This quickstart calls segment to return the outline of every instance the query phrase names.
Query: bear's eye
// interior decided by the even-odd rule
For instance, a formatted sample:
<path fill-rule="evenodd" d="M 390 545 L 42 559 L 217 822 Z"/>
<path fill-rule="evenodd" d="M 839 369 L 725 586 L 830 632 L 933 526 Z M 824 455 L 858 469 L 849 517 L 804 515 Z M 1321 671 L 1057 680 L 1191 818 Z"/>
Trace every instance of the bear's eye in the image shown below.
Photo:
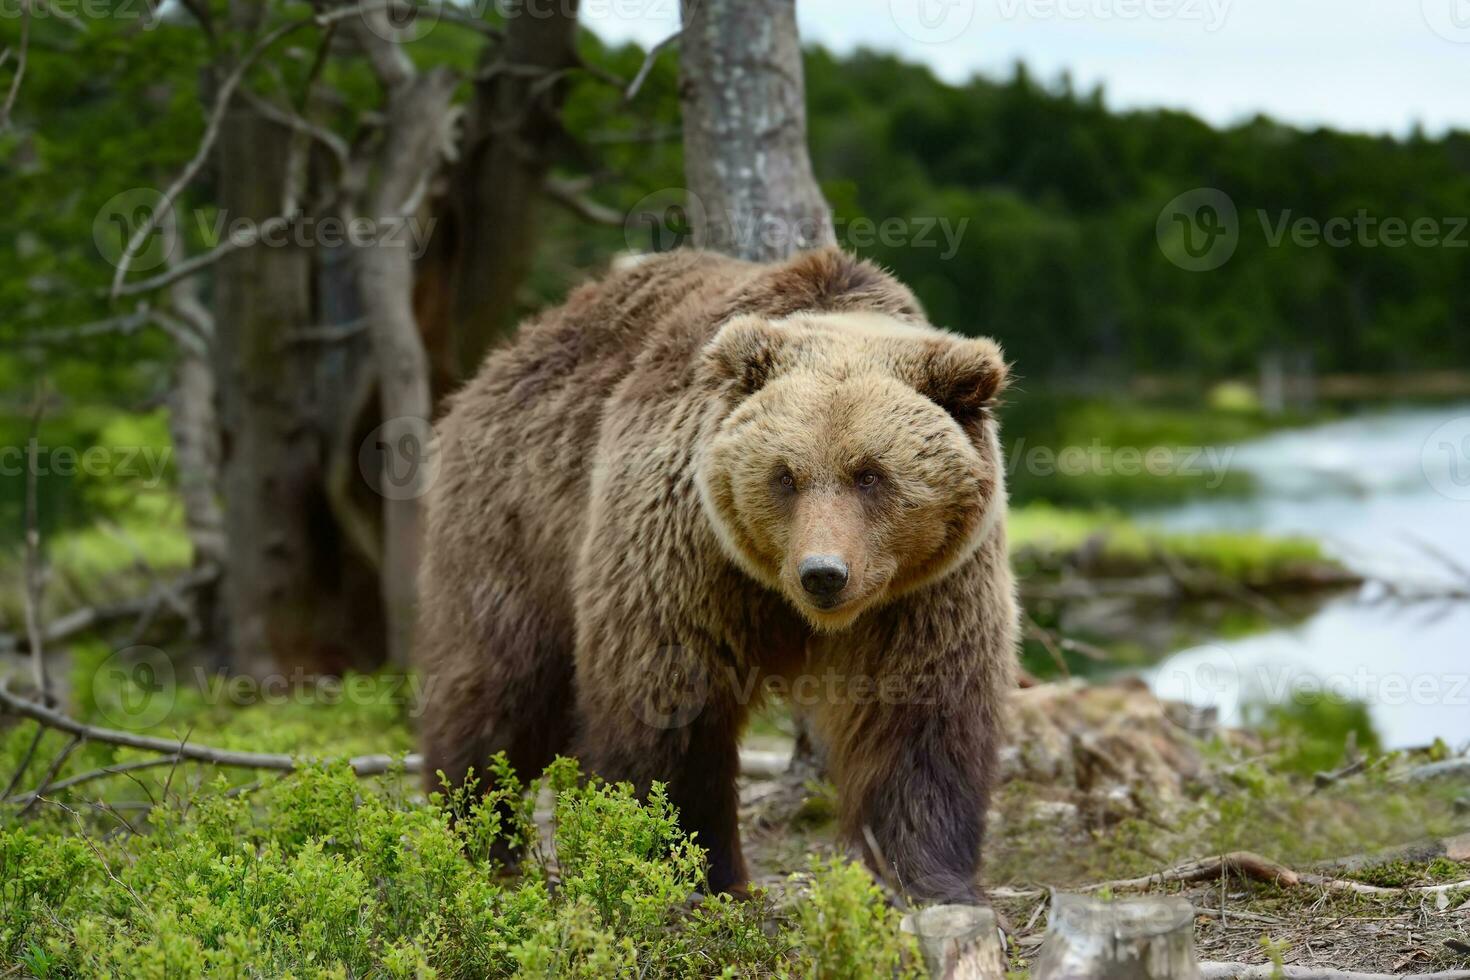
<path fill-rule="evenodd" d="M 796 486 L 796 482 L 792 473 L 788 470 L 782 469 L 779 474 L 778 479 L 779 485 L 788 490 L 794 490 Z"/>
<path fill-rule="evenodd" d="M 878 473 L 872 470 L 863 470 L 858 473 L 855 478 L 855 482 L 858 488 L 866 490 L 872 489 L 878 482 L 880 478 Z"/>

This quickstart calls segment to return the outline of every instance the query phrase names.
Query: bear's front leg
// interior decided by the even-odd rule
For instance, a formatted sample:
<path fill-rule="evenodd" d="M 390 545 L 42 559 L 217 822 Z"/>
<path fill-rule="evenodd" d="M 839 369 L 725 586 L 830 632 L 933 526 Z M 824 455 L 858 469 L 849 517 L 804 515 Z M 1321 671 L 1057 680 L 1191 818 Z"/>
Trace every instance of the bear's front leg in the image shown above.
<path fill-rule="evenodd" d="M 968 903 L 980 900 L 979 873 L 988 802 L 996 774 L 1005 703 L 1014 685 L 1014 615 L 1006 589 L 989 608 L 974 602 L 975 591 L 957 590 L 952 601 L 941 601 L 931 591 L 902 601 L 845 635 L 827 638 L 834 679 L 817 719 L 829 749 L 830 770 L 839 790 L 845 837 L 861 851 L 875 872 L 911 898 L 922 901 Z"/>
<path fill-rule="evenodd" d="M 643 795 L 654 781 L 666 783 L 670 800 L 678 808 L 680 827 L 707 851 L 708 891 L 743 893 L 748 877 L 741 849 L 738 824 L 738 739 L 745 711 L 730 683 L 730 672 L 720 667 L 712 645 L 687 636 L 680 642 L 660 641 L 626 621 L 617 631 L 588 630 L 588 636 L 601 636 L 603 644 L 579 650 L 577 755 L 589 771 L 610 781 L 628 781 Z"/>

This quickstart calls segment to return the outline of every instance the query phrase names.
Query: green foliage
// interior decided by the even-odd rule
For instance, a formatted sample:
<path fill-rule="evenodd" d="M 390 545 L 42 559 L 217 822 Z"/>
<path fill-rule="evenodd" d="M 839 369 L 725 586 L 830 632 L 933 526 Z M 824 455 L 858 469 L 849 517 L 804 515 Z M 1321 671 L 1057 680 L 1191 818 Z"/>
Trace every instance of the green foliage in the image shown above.
<path fill-rule="evenodd" d="M 883 901 L 881 893 L 863 868 L 849 863 L 813 859 L 810 868 L 813 879 L 810 896 L 796 908 L 799 933 L 814 944 L 809 950 L 811 971 L 806 975 L 814 978 L 892 975 L 917 978 L 924 975 L 917 958 L 892 939 L 899 935 L 899 915 Z"/>
<path fill-rule="evenodd" d="M 1246 722 L 1283 746 L 1275 764 L 1279 769 L 1305 774 L 1332 769 L 1342 764 L 1345 748 L 1351 738 L 1360 751 L 1371 754 L 1380 751 L 1380 740 L 1373 726 L 1368 705 L 1322 691 L 1296 690 L 1288 700 L 1249 701 L 1242 709 Z"/>
<path fill-rule="evenodd" d="M 541 777 L 523 786 L 501 759 L 489 793 L 460 789 L 419 804 L 403 796 L 400 774 L 361 782 L 344 766 L 310 767 L 247 792 L 233 792 L 223 776 L 185 801 L 164 795 L 128 833 L 105 833 L 95 817 L 63 805 L 48 805 L 34 821 L 0 827 L 0 959 L 38 977 L 117 976 L 485 977 L 726 976 L 909 976 L 913 959 L 890 909 L 864 869 L 837 861 L 813 866 L 809 895 L 791 919 L 765 897 L 696 899 L 703 882 L 703 851 L 680 832 L 675 811 L 659 785 L 642 802 L 629 787 L 582 779 L 574 761 L 559 760 Z M 522 875 L 506 876 L 493 845 L 532 841 Z M 552 838 L 543 853 L 534 819 L 535 800 L 552 796 Z"/>

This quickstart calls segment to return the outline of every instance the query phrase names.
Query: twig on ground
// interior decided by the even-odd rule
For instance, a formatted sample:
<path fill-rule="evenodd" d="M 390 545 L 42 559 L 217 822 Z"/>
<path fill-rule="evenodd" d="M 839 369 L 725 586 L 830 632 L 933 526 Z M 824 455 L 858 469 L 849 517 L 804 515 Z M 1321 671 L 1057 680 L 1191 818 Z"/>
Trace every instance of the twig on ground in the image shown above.
<path fill-rule="evenodd" d="M 15 713 L 32 719 L 48 727 L 93 741 L 136 748 L 194 761 L 232 767 L 292 771 L 316 761 L 332 761 L 330 757 L 314 758 L 272 753 L 261 753 L 213 748 L 85 724 L 53 709 L 13 694 L 4 682 L 0 680 L 0 705 Z M 407 772 L 417 771 L 422 759 L 416 754 L 399 757 L 386 754 L 371 754 L 345 760 L 358 776 L 383 774 L 400 763 Z"/>
<path fill-rule="evenodd" d="M 74 736 L 60 752 L 56 755 L 40 783 L 22 806 L 18 815 L 23 816 L 30 811 L 41 798 L 67 759 L 81 744 L 85 739 L 81 736 Z"/>
<path fill-rule="evenodd" d="M 1213 880 L 1229 872 L 1246 879 L 1273 884 L 1286 888 L 1310 885 L 1324 889 L 1374 895 L 1439 894 L 1470 889 L 1470 881 L 1436 885 L 1389 887 L 1369 885 L 1346 879 L 1298 872 L 1269 859 L 1250 852 L 1238 851 L 1224 855 L 1186 862 L 1146 876 L 1104 882 L 1080 887 L 1075 891 L 1086 894 L 1102 890 L 1123 891 L 1143 890 L 1160 885 L 1194 883 Z M 1028 899 L 1041 897 L 1047 893 L 1042 889 L 995 888 L 990 891 L 991 897 L 1005 899 Z"/>
<path fill-rule="evenodd" d="M 51 793 L 56 793 L 89 782 L 115 775 L 123 775 L 140 770 L 174 764 L 179 760 L 180 756 L 174 755 L 147 759 L 109 766 L 85 772 L 51 784 L 49 788 Z M 24 794 L 20 796 L 7 796 L 1 802 L 11 804 L 24 802 L 30 794 Z M 38 733 L 46 731 L 44 726 L 38 726 Z"/>

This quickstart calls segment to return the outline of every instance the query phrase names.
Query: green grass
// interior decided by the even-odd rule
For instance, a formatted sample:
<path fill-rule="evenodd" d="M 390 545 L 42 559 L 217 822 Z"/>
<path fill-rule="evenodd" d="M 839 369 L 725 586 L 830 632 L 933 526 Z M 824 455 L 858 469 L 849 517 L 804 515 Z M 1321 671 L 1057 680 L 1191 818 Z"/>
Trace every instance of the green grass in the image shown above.
<path fill-rule="evenodd" d="M 1190 566 L 1202 568 L 1235 581 L 1259 581 L 1296 566 L 1324 563 L 1326 559 L 1316 542 L 1302 537 L 1278 537 L 1246 532 L 1177 533 L 1151 529 L 1114 511 L 1067 509 L 1042 502 L 1013 508 L 1009 520 L 1010 545 L 1013 555 L 1055 555 L 1073 552 L 1094 540 L 1100 544 L 1095 560 L 1124 574 L 1158 564 L 1161 552 Z"/>

